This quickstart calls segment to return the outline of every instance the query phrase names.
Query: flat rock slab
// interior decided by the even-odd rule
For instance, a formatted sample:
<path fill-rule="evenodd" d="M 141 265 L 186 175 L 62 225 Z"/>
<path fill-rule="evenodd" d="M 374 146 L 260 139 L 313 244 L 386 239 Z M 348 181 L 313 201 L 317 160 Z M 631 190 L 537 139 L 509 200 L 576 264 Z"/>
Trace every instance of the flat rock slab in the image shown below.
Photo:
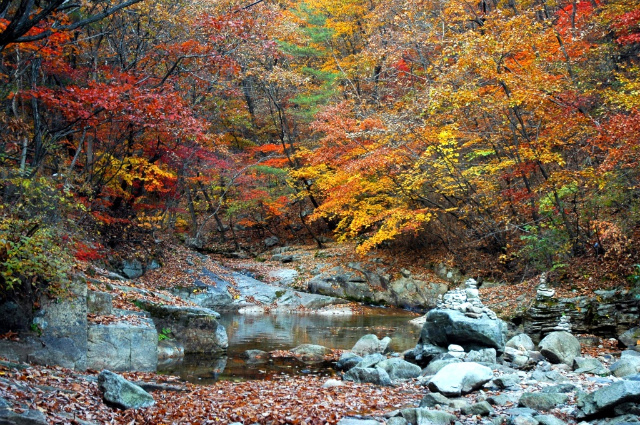
<path fill-rule="evenodd" d="M 493 373 L 491 369 L 485 366 L 471 362 L 466 362 L 462 363 L 455 363 L 447 365 L 443 368 L 429 381 L 428 386 L 431 391 L 439 392 L 446 396 L 458 396 L 472 392 L 480 388 L 486 383 L 493 379 Z"/>

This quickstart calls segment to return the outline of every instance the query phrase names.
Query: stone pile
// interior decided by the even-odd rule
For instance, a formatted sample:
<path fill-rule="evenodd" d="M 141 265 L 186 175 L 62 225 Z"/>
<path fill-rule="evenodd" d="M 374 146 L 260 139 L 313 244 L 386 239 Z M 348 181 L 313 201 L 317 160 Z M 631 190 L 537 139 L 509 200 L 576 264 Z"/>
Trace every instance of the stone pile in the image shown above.
<path fill-rule="evenodd" d="M 477 286 L 477 281 L 474 279 L 468 279 L 465 283 L 465 287 L 452 290 L 443 295 L 438 297 L 437 308 L 440 309 L 457 310 L 472 318 L 480 318 L 485 313 L 490 319 L 497 320 L 496 314 L 482 303 L 479 296 L 479 292 Z"/>

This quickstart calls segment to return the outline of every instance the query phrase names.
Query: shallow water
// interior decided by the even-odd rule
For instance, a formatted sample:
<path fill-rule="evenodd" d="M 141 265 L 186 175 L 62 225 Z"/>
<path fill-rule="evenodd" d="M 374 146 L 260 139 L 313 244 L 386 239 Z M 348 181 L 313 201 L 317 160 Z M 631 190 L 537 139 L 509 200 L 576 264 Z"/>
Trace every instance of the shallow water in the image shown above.
<path fill-rule="evenodd" d="M 256 315 L 224 314 L 219 321 L 226 327 L 229 340 L 229 349 L 225 356 L 188 355 L 181 363 L 158 368 L 161 373 L 169 373 L 191 382 L 206 384 L 219 380 L 271 379 L 276 376 L 310 374 L 324 376 L 330 376 L 336 373 L 331 362 L 313 363 L 304 363 L 296 359 L 282 358 L 271 359 L 262 363 L 250 363 L 241 358 L 245 350 L 257 349 L 269 352 L 275 350 L 288 350 L 302 344 L 316 344 L 336 349 L 350 349 L 361 336 L 372 333 L 379 337 L 390 336 L 392 340 L 390 347 L 392 351 L 400 352 L 414 347 L 419 337 L 420 327 L 408 323 L 416 315 L 400 310 L 377 308 L 371 308 L 363 315 L 339 316 L 325 316 L 313 314 L 278 314 Z"/>

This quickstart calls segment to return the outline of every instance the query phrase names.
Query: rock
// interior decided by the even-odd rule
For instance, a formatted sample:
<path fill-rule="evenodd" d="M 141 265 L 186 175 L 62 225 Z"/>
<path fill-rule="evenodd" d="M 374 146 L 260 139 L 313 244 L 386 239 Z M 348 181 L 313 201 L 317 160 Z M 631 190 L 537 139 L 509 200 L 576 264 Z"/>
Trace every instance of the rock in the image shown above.
<path fill-rule="evenodd" d="M 279 244 L 280 242 L 279 238 L 275 236 L 271 236 L 263 240 L 263 244 L 268 248 L 271 248 Z"/>
<path fill-rule="evenodd" d="M 438 406 L 438 405 L 443 406 L 448 406 L 450 400 L 442 394 L 435 392 L 437 393 L 427 393 L 420 402 L 419 407 L 424 408 L 432 408 Z"/>
<path fill-rule="evenodd" d="M 551 362 L 555 364 L 562 363 L 572 366 L 575 358 L 580 356 L 581 349 L 579 341 L 571 334 L 563 331 L 549 333 L 539 344 L 541 354 Z"/>
<path fill-rule="evenodd" d="M 630 329 L 629 329 L 620 335 L 617 339 L 626 347 L 634 347 L 639 345 L 640 337 L 640 327 L 635 327 Z"/>
<path fill-rule="evenodd" d="M 94 291 L 88 291 L 87 296 L 87 306 L 88 312 L 100 315 L 109 315 L 113 313 L 112 301 L 113 297 L 110 293 Z"/>
<path fill-rule="evenodd" d="M 568 384 L 560 384 L 547 387 L 543 388 L 541 392 L 544 393 L 569 393 L 574 392 L 577 388 L 576 386 L 570 383 L 566 383 Z"/>
<path fill-rule="evenodd" d="M 491 396 L 487 398 L 487 402 L 492 405 L 503 406 L 507 404 L 508 403 L 513 403 L 517 401 L 516 397 L 515 395 L 507 394 L 501 394 L 499 395 Z"/>
<path fill-rule="evenodd" d="M 416 378 L 419 376 L 422 370 L 419 366 L 398 358 L 392 358 L 381 361 L 375 366 L 386 371 L 392 381 Z"/>
<path fill-rule="evenodd" d="M 515 374 L 509 374 L 498 377 L 493 379 L 493 382 L 501 389 L 506 389 L 514 387 L 521 381 L 520 375 L 513 373 Z"/>
<path fill-rule="evenodd" d="M 429 363 L 429 364 L 423 371 L 423 375 L 434 375 L 440 371 L 444 367 L 449 364 L 456 363 L 461 363 L 461 360 L 456 358 L 449 358 L 447 359 L 435 360 Z"/>
<path fill-rule="evenodd" d="M 567 424 L 563 421 L 551 415 L 536 415 L 534 420 L 537 420 L 539 424 L 544 425 L 565 425 Z"/>
<path fill-rule="evenodd" d="M 386 358 L 386 357 L 379 353 L 372 353 L 374 354 L 369 354 L 363 357 L 361 361 L 355 366 L 357 367 L 366 368 L 370 368 L 375 366 L 379 363 L 387 359 Z"/>
<path fill-rule="evenodd" d="M 344 380 L 360 383 L 370 383 L 382 386 L 391 386 L 392 384 L 391 380 L 386 371 L 378 368 L 366 368 L 354 367 L 345 373 L 343 377 Z"/>
<path fill-rule="evenodd" d="M 517 416 L 511 416 L 507 422 L 508 425 L 538 425 L 539 423 L 535 418 L 529 415 L 521 415 Z"/>
<path fill-rule="evenodd" d="M 445 348 L 434 345 L 427 342 L 421 342 L 419 341 L 417 345 L 414 349 L 409 352 L 405 354 L 405 359 L 414 362 L 423 367 L 428 365 L 435 358 L 448 352 Z"/>
<path fill-rule="evenodd" d="M 377 336 L 373 334 L 365 335 L 358 340 L 354 346 L 351 351 L 357 355 L 364 356 L 368 354 L 377 353 L 384 353 L 388 350 L 388 346 L 392 338 L 387 337 L 382 338 L 384 339 L 379 340 Z"/>
<path fill-rule="evenodd" d="M 267 273 L 268 277 L 276 281 L 277 284 L 283 286 L 289 286 L 293 284 L 299 276 L 299 272 L 294 269 L 278 269 L 276 270 L 272 270 Z"/>
<path fill-rule="evenodd" d="M 465 352 L 464 348 L 458 345 L 454 344 L 450 344 L 447 348 L 448 354 L 456 358 L 462 358 L 465 356 Z"/>
<path fill-rule="evenodd" d="M 137 260 L 124 260 L 120 269 L 121 273 L 128 279 L 136 279 L 142 276 L 144 272 L 143 266 L 141 262 Z"/>
<path fill-rule="evenodd" d="M 532 373 L 531 378 L 538 381 L 543 382 L 565 382 L 569 380 L 558 372 L 553 370 L 543 370 L 537 369 Z"/>
<path fill-rule="evenodd" d="M 402 417 L 398 416 L 399 417 L 393 417 L 386 420 L 386 425 L 408 425 L 408 424 L 407 420 Z"/>
<path fill-rule="evenodd" d="M 428 344 L 444 347 L 454 344 L 460 345 L 467 351 L 480 348 L 494 348 L 500 355 L 505 349 L 504 337 L 505 325 L 501 320 L 495 320 L 485 317 L 478 319 L 469 318 L 459 311 L 436 309 L 428 312 L 417 346 Z"/>
<path fill-rule="evenodd" d="M 522 407 L 527 407 L 539 411 L 548 411 L 559 405 L 567 402 L 568 398 L 567 394 L 553 393 L 524 393 L 517 404 Z"/>
<path fill-rule="evenodd" d="M 42 411 L 34 409 L 27 409 L 21 413 L 16 413 L 6 401 L 2 398 L 0 398 L 0 425 L 47 425 L 49 422 Z"/>
<path fill-rule="evenodd" d="M 497 351 L 493 348 L 485 348 L 487 349 L 472 350 L 464 356 L 464 361 L 469 362 L 495 364 L 497 359 Z"/>
<path fill-rule="evenodd" d="M 512 338 L 506 343 L 506 347 L 510 347 L 522 351 L 531 351 L 535 349 L 535 345 L 530 337 L 523 333 L 517 335 Z"/>
<path fill-rule="evenodd" d="M 465 415 L 486 416 L 490 415 L 494 411 L 490 404 L 486 401 L 481 402 L 477 403 L 462 408 L 461 413 Z"/>
<path fill-rule="evenodd" d="M 276 254 L 271 257 L 272 261 L 278 261 L 284 264 L 293 262 L 293 261 L 298 258 L 292 255 L 288 254 Z"/>
<path fill-rule="evenodd" d="M 261 350 L 251 349 L 253 350 L 245 350 L 242 355 L 242 359 L 243 358 L 249 363 L 257 363 L 266 362 L 269 357 L 269 353 Z"/>
<path fill-rule="evenodd" d="M 217 353 L 225 351 L 228 347 L 228 339 L 225 328 L 217 321 L 219 314 L 211 309 L 200 307 L 177 306 L 154 303 L 146 301 L 140 301 L 141 308 L 150 313 L 157 330 L 161 332 L 165 329 L 169 329 L 173 337 L 184 346 L 185 353 Z"/>
<path fill-rule="evenodd" d="M 598 360 L 594 358 L 589 358 L 577 357 L 574 359 L 573 370 L 577 373 L 590 373 L 598 375 L 605 375 L 609 374 L 609 370 Z"/>
<path fill-rule="evenodd" d="M 336 379 L 329 379 L 322 384 L 322 388 L 331 388 L 343 386 L 345 385 L 344 382 Z"/>
<path fill-rule="evenodd" d="M 493 373 L 491 369 L 476 363 L 470 362 L 464 362 L 459 364 L 450 364 L 441 369 L 429 382 L 428 386 L 431 391 L 436 391 L 448 396 L 459 396 L 471 392 L 480 388 L 486 383 L 493 379 Z"/>
<path fill-rule="evenodd" d="M 0 303 L 0 316 L 2 319 L 0 322 L 0 335 L 10 331 L 16 332 L 26 330 L 28 329 L 31 321 L 31 308 L 19 304 L 11 300 Z"/>
<path fill-rule="evenodd" d="M 90 324 L 87 329 L 88 334 L 87 353 L 87 366 L 92 369 L 109 369 L 117 371 L 156 371 L 158 356 L 158 334 L 150 319 L 141 319 L 141 324 L 132 324 L 121 322 L 106 325 L 98 324 Z"/>
<path fill-rule="evenodd" d="M 628 356 L 622 356 L 621 359 L 611 365 L 609 369 L 614 376 L 619 377 L 623 377 L 636 374 L 640 372 L 640 357 Z"/>
<path fill-rule="evenodd" d="M 369 419 L 347 418 L 342 418 L 338 423 L 337 425 L 383 425 L 383 423 L 375 420 Z"/>
<path fill-rule="evenodd" d="M 154 400 L 152 396 L 138 386 L 128 381 L 121 376 L 107 370 L 103 370 L 98 376 L 98 386 L 106 403 L 122 409 L 134 409 L 150 407 L 154 404 Z"/>
<path fill-rule="evenodd" d="M 162 341 L 158 341 L 157 346 L 157 361 L 178 360 L 184 358 L 184 347 L 177 341 L 170 339 L 163 339 Z"/>
<path fill-rule="evenodd" d="M 456 420 L 456 416 L 442 411 L 425 409 L 426 408 L 410 408 L 408 409 L 402 409 L 400 412 L 401 416 L 409 423 L 415 425 L 448 425 Z"/>
<path fill-rule="evenodd" d="M 312 344 L 303 344 L 298 346 L 290 351 L 298 358 L 306 362 L 320 362 L 324 360 L 324 356 L 331 353 L 331 349 L 323 346 Z"/>
<path fill-rule="evenodd" d="M 628 407 L 629 403 L 638 405 L 640 401 L 640 382 L 634 381 L 621 380 L 588 394 L 583 393 L 578 395 L 578 407 L 582 410 L 578 416 L 580 419 L 584 419 L 607 416 L 620 416 L 620 409 L 616 413 L 616 409 L 622 406 Z"/>
<path fill-rule="evenodd" d="M 363 358 L 351 352 L 344 352 L 336 364 L 337 370 L 347 371 L 355 366 L 363 360 Z"/>

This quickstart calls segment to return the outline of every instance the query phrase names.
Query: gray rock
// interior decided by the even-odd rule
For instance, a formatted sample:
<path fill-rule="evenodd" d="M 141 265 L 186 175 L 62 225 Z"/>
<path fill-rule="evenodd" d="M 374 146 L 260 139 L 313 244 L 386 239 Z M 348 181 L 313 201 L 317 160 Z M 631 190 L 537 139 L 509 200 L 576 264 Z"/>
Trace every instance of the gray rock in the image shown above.
<path fill-rule="evenodd" d="M 225 351 L 228 346 L 228 338 L 224 327 L 216 320 L 220 317 L 218 313 L 208 308 L 176 306 L 140 301 L 141 308 L 150 313 L 157 330 L 161 332 L 165 329 L 169 329 L 174 338 L 184 346 L 185 353 L 217 353 Z"/>
<path fill-rule="evenodd" d="M 501 394 L 497 395 L 488 397 L 486 401 L 492 405 L 503 406 L 507 404 L 508 403 L 513 403 L 517 402 L 517 399 L 515 395 L 509 394 Z"/>
<path fill-rule="evenodd" d="M 333 388 L 343 386 L 345 385 L 343 381 L 335 379 L 329 379 L 322 384 L 322 388 Z"/>
<path fill-rule="evenodd" d="M 364 356 L 360 362 L 355 366 L 357 367 L 366 368 L 370 368 L 387 359 L 386 358 L 386 357 L 379 353 L 372 353 L 374 354 L 369 354 Z"/>
<path fill-rule="evenodd" d="M 559 405 L 567 402 L 568 398 L 567 394 L 553 393 L 524 393 L 520 399 L 518 405 L 522 407 L 527 407 L 539 411 L 548 411 Z"/>
<path fill-rule="evenodd" d="M 0 425 L 47 425 L 49 422 L 43 412 L 35 409 L 28 409 L 21 413 L 16 413 L 6 401 L 2 398 L 0 398 Z"/>
<path fill-rule="evenodd" d="M 408 424 L 407 420 L 402 417 L 399 416 L 397 417 L 388 418 L 386 421 L 386 425 L 408 425 Z"/>
<path fill-rule="evenodd" d="M 393 358 L 380 361 L 375 367 L 385 370 L 388 374 L 392 381 L 416 378 L 419 376 L 422 370 L 419 366 L 398 358 Z"/>
<path fill-rule="evenodd" d="M 428 312 L 417 346 L 429 344 L 445 348 L 451 344 L 457 344 L 465 348 L 465 351 L 481 348 L 494 348 L 500 355 L 504 350 L 505 345 L 504 340 L 505 324 L 500 320 L 492 320 L 485 316 L 479 319 L 469 318 L 459 311 L 436 309 Z"/>
<path fill-rule="evenodd" d="M 415 425 L 448 425 L 456 420 L 455 416 L 446 412 L 435 410 L 431 410 L 423 408 L 410 408 L 408 409 L 402 409 L 400 412 L 401 416 L 408 422 Z"/>
<path fill-rule="evenodd" d="M 15 332 L 28 329 L 31 321 L 30 308 L 20 305 L 13 301 L 6 301 L 0 304 L 0 316 L 2 319 L 0 322 L 0 335 L 10 331 Z"/>
<path fill-rule="evenodd" d="M 576 357 L 574 360 L 573 368 L 576 373 L 590 373 L 598 375 L 605 375 L 609 374 L 609 370 L 598 360 L 594 358 L 590 358 Z"/>
<path fill-rule="evenodd" d="M 261 350 L 251 349 L 253 350 L 245 350 L 242 355 L 245 360 L 250 363 L 257 363 L 266 362 L 269 357 L 269 353 Z"/>
<path fill-rule="evenodd" d="M 496 364 L 497 351 L 493 348 L 487 348 L 483 349 L 477 350 L 472 350 L 464 356 L 464 361 L 471 362 L 492 364 Z"/>
<path fill-rule="evenodd" d="M 150 407 L 154 404 L 154 400 L 152 396 L 138 386 L 128 381 L 121 376 L 107 370 L 103 370 L 98 376 L 98 387 L 102 393 L 104 400 L 109 404 L 124 409 L 134 409 Z"/>
<path fill-rule="evenodd" d="M 444 367 L 449 364 L 457 363 L 461 363 L 461 360 L 456 358 L 448 358 L 450 359 L 435 360 L 429 363 L 429 364 L 423 371 L 423 375 L 434 375 L 438 372 Z"/>
<path fill-rule="evenodd" d="M 363 358 L 351 352 L 344 352 L 336 364 L 337 370 L 347 371 L 355 366 L 363 360 Z"/>
<path fill-rule="evenodd" d="M 477 403 L 461 408 L 461 413 L 465 415 L 473 415 L 486 416 L 490 415 L 494 410 L 486 400 L 481 402 Z"/>
<path fill-rule="evenodd" d="M 512 338 L 506 343 L 506 347 L 510 347 L 522 351 L 531 351 L 535 349 L 535 346 L 532 340 L 528 335 L 524 334 L 518 334 Z"/>
<path fill-rule="evenodd" d="M 354 367 L 345 373 L 343 377 L 344 380 L 359 383 L 370 383 L 382 386 L 391 386 L 392 384 L 391 380 L 386 371 L 378 368 L 366 368 Z"/>
<path fill-rule="evenodd" d="M 576 391 L 577 387 L 570 383 L 566 383 L 568 384 L 560 384 L 547 387 L 543 388 L 541 392 L 544 393 L 570 393 Z"/>
<path fill-rule="evenodd" d="M 493 379 L 493 381 L 499 389 L 506 389 L 514 387 L 522 380 L 518 374 L 508 374 Z"/>
<path fill-rule="evenodd" d="M 566 422 L 563 421 L 551 415 L 536 415 L 535 418 L 541 425 L 566 425 Z"/>
<path fill-rule="evenodd" d="M 538 381 L 543 382 L 550 382 L 554 383 L 561 382 L 565 382 L 569 380 L 558 372 L 554 370 L 549 371 L 537 369 L 532 373 L 531 378 Z"/>
<path fill-rule="evenodd" d="M 632 403 L 637 404 L 640 402 L 640 382 L 634 381 L 621 380 L 610 385 L 599 389 L 591 393 L 587 394 L 582 393 L 578 395 L 578 406 L 581 410 L 581 414 L 578 415 L 579 418 L 589 418 L 605 416 L 614 416 L 616 408 Z"/>
<path fill-rule="evenodd" d="M 521 415 L 517 416 L 511 416 L 507 422 L 508 425 L 538 425 L 539 423 L 535 418 L 529 415 Z"/>
<path fill-rule="evenodd" d="M 88 312 L 100 315 L 109 315 L 113 313 L 112 301 L 113 297 L 110 293 L 94 291 L 88 291 L 87 296 L 87 306 Z"/>
<path fill-rule="evenodd" d="M 619 377 L 623 377 L 636 374 L 640 372 L 640 357 L 628 356 L 622 356 L 621 359 L 611 365 L 609 369 L 614 376 Z"/>
<path fill-rule="evenodd" d="M 129 279 L 136 279 L 142 276 L 144 272 L 143 266 L 141 262 L 137 260 L 124 260 L 120 270 L 123 275 Z"/>
<path fill-rule="evenodd" d="M 636 327 L 629 329 L 620 335 L 617 339 L 626 347 L 635 347 L 640 339 L 640 327 Z"/>
<path fill-rule="evenodd" d="M 551 362 L 555 364 L 562 363 L 572 366 L 575 358 L 580 356 L 581 349 L 579 341 L 570 333 L 562 331 L 549 333 L 539 344 L 541 354 Z"/>
<path fill-rule="evenodd" d="M 476 363 L 470 362 L 464 362 L 459 364 L 450 364 L 441 369 L 429 382 L 428 386 L 431 391 L 436 391 L 448 396 L 459 396 L 471 392 L 480 388 L 486 383 L 493 379 L 493 373 L 491 369 Z"/>
<path fill-rule="evenodd" d="M 331 349 L 323 346 L 312 344 L 303 344 L 298 346 L 290 351 L 298 358 L 306 362 L 320 362 L 324 360 L 324 356 L 331 353 Z"/>
<path fill-rule="evenodd" d="M 450 401 L 447 397 L 439 393 L 427 393 L 420 402 L 419 407 L 424 408 L 432 408 L 438 405 L 443 406 L 448 406 Z"/>
<path fill-rule="evenodd" d="M 142 323 L 138 325 L 130 324 L 122 322 L 105 325 L 97 324 L 88 325 L 87 364 L 90 369 L 109 369 L 117 371 L 156 371 L 158 356 L 158 335 L 152 322 L 148 319 L 143 319 Z"/>
<path fill-rule="evenodd" d="M 263 240 L 263 245 L 264 243 L 265 247 L 270 248 L 275 246 L 279 244 L 280 242 L 279 238 L 275 236 L 271 236 Z"/>
<path fill-rule="evenodd" d="M 435 359 L 442 355 L 447 353 L 446 348 L 437 346 L 427 342 L 423 342 L 419 341 L 416 347 L 410 352 L 405 355 L 405 359 L 415 361 L 419 365 L 424 367 L 428 365 Z"/>
<path fill-rule="evenodd" d="M 357 355 L 364 356 L 368 354 L 379 353 L 384 353 L 388 350 L 388 346 L 391 340 L 389 337 L 384 337 L 383 339 L 379 340 L 377 336 L 373 334 L 368 334 L 360 338 L 353 347 L 351 351 Z"/>
<path fill-rule="evenodd" d="M 181 343 L 175 340 L 171 339 L 163 339 L 162 341 L 158 341 L 157 346 L 157 360 L 160 361 L 174 360 L 175 361 L 180 360 L 184 358 L 184 348 Z"/>
<path fill-rule="evenodd" d="M 342 418 L 338 423 L 338 425 L 383 425 L 383 423 L 375 420 L 369 419 L 347 418 Z"/>

